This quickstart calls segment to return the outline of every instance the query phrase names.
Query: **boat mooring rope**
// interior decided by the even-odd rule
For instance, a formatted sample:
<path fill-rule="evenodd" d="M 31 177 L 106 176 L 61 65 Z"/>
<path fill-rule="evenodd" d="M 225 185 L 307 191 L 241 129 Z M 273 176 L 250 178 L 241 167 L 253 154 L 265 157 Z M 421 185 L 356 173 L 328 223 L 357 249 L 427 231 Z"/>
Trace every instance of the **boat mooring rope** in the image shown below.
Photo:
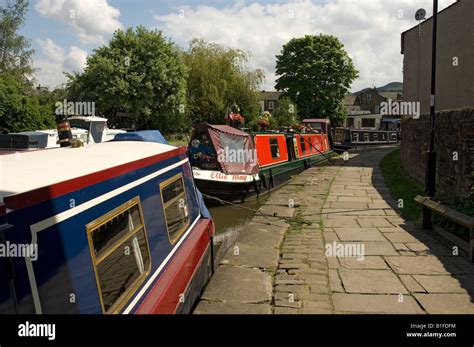
<path fill-rule="evenodd" d="M 312 222 L 304 220 L 299 219 L 294 217 L 279 216 L 274 212 L 273 214 L 269 213 L 266 213 L 259 210 L 238 204 L 227 201 L 214 196 L 209 195 L 204 193 L 200 193 L 205 197 L 215 200 L 223 204 L 232 206 L 251 211 L 264 217 L 265 218 L 271 217 L 276 218 L 278 218 L 282 220 L 290 222 L 303 224 L 310 225 L 312 224 Z"/>

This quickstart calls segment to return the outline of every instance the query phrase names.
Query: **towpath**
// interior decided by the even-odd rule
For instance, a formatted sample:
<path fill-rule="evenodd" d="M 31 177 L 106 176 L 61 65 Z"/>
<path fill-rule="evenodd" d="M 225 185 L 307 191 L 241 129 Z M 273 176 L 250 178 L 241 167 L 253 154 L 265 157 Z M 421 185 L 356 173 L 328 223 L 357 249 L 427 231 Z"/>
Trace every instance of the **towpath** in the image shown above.
<path fill-rule="evenodd" d="M 427 232 L 418 229 L 398 215 L 396 202 L 391 198 L 381 176 L 379 165 L 380 160 L 393 149 L 386 148 L 369 150 L 352 155 L 348 161 L 338 161 L 336 165 L 312 168 L 295 177 L 291 182 L 272 195 L 260 211 L 294 219 L 289 223 L 273 217 L 255 216 L 240 235 L 235 245 L 231 247 L 219 265 L 195 310 L 194 314 L 224 313 L 313 314 L 353 313 L 474 313 L 474 265 L 461 256 L 453 254 L 452 246 Z"/>

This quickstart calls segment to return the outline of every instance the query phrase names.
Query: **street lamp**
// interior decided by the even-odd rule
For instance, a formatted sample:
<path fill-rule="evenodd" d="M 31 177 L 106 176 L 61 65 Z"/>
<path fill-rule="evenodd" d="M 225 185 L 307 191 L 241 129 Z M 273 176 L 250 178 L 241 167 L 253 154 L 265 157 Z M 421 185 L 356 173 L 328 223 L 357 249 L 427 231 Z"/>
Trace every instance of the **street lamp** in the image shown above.
<path fill-rule="evenodd" d="M 430 197 L 434 197 L 436 190 L 436 153 L 434 149 L 435 104 L 436 78 L 436 55 L 437 33 L 438 0 L 433 0 L 433 8 L 432 41 L 432 52 L 431 75 L 430 111 L 430 140 L 428 154 L 428 160 L 426 169 L 425 186 L 426 194 Z M 432 229 L 431 211 L 424 207 L 423 210 L 423 229 Z"/>

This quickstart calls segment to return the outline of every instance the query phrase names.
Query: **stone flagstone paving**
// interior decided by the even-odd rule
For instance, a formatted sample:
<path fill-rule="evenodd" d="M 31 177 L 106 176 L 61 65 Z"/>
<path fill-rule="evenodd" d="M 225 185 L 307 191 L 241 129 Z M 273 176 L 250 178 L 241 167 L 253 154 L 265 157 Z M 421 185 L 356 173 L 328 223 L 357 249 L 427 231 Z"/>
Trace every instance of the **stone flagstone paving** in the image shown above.
<path fill-rule="evenodd" d="M 207 288 L 194 313 L 253 313 L 298 314 L 391 313 L 474 313 L 474 265 L 461 255 L 453 255 L 452 245 L 433 237 L 427 232 L 419 230 L 398 215 L 396 202 L 390 196 L 379 169 L 379 161 L 394 148 L 371 149 L 352 155 L 348 162 L 337 161 L 336 165 L 312 168 L 295 177 L 290 183 L 273 194 L 260 210 L 282 216 L 295 216 L 289 224 L 277 218 L 258 216 L 254 217 L 239 238 L 235 246 L 228 251 Z M 326 245 L 330 245 L 336 254 L 326 254 Z M 362 251 L 363 258 L 347 251 Z M 290 201 L 294 203 L 293 208 L 288 207 Z"/>

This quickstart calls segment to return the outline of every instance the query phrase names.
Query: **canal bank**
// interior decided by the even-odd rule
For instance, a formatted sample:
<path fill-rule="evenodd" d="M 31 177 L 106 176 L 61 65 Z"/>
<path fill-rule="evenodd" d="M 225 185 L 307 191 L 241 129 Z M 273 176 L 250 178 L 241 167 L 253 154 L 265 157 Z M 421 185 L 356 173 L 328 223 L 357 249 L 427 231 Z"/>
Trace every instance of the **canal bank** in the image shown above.
<path fill-rule="evenodd" d="M 274 290 L 279 290 L 292 283 L 300 283 L 284 278 L 287 271 L 281 268 L 289 264 L 290 257 L 281 258 L 281 250 L 287 250 L 286 246 L 282 248 L 283 241 L 287 240 L 291 247 L 291 240 L 295 238 L 305 238 L 307 233 L 315 233 L 320 224 L 319 216 L 332 180 L 338 169 L 337 163 L 341 161 L 333 159 L 334 166 L 327 162 L 317 167 L 305 171 L 294 178 L 287 184 L 269 195 L 266 201 L 251 220 L 243 226 L 237 240 L 222 258 L 216 271 L 194 312 L 198 314 L 215 313 L 245 313 L 268 314 L 279 311 L 274 309 L 275 303 L 281 304 L 282 294 L 274 295 Z M 312 257 L 320 257 L 323 253 L 323 248 L 318 249 L 310 240 L 305 247 L 311 247 Z M 308 188 L 312 190 L 308 195 Z"/>
<path fill-rule="evenodd" d="M 442 243 L 399 216 L 396 201 L 390 196 L 379 168 L 379 161 L 394 148 L 375 148 L 351 154 L 348 161 L 334 160 L 335 166 L 327 165 L 306 170 L 270 197 L 260 209 L 266 216 L 256 215 L 244 228 L 236 242 L 223 257 L 194 312 L 198 314 L 227 313 L 297 314 L 312 313 L 474 313 L 474 266 L 461 256 L 453 254 L 451 245 Z M 327 245 L 360 246 L 363 254 L 333 254 L 326 257 L 326 247 Z"/>

